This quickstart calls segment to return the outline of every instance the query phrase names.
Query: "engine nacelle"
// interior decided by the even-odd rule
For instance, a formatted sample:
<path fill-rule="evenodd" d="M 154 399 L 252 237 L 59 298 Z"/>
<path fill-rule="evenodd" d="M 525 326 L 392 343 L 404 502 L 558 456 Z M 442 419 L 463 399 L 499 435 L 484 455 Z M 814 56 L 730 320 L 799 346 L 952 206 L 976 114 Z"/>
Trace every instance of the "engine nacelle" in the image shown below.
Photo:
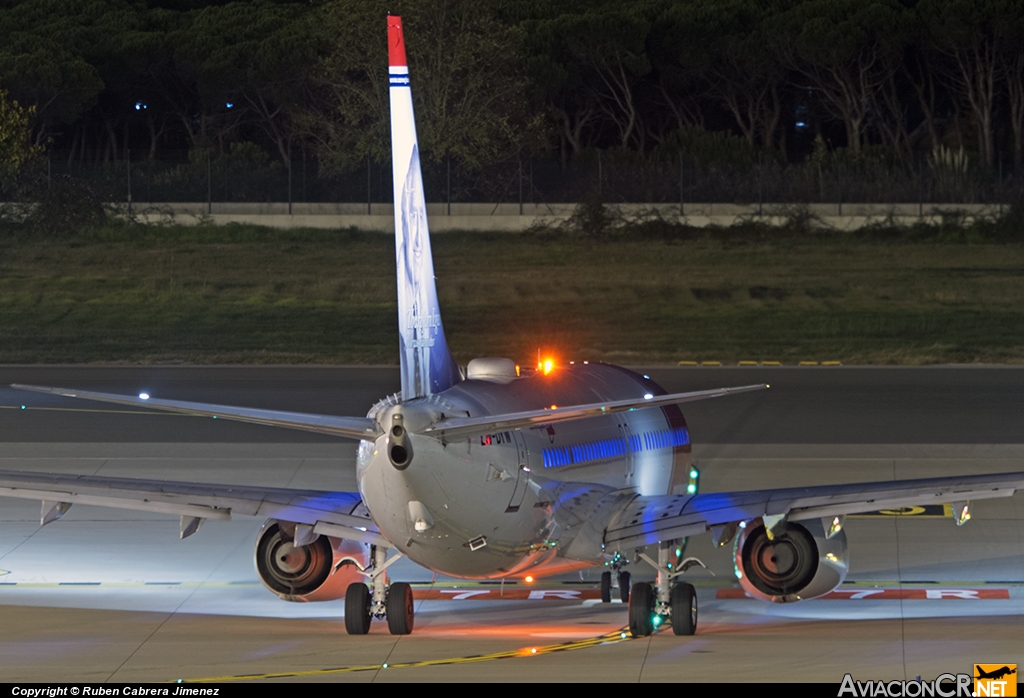
<path fill-rule="evenodd" d="M 255 560 L 257 572 L 263 584 L 282 599 L 295 602 L 325 601 L 344 598 L 349 584 L 366 580 L 360 572 L 369 566 L 370 552 L 368 544 L 321 535 L 309 545 L 294 546 L 294 525 L 271 519 L 265 522 L 257 538 Z"/>
<path fill-rule="evenodd" d="M 734 550 L 736 575 L 743 589 L 752 597 L 779 603 L 787 603 L 819 597 L 831 592 L 843 582 L 848 570 L 847 542 L 845 531 L 839 530 L 831 538 L 827 538 L 821 520 L 813 520 L 786 523 L 773 539 L 769 540 L 764 524 L 759 519 L 749 523 L 736 539 Z"/>

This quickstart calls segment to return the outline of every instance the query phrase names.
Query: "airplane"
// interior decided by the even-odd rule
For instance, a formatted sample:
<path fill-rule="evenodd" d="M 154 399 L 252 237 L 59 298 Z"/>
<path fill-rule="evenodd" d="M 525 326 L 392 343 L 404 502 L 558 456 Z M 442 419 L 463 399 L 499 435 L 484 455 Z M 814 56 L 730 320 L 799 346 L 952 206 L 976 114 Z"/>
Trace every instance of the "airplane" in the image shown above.
<path fill-rule="evenodd" d="M 978 674 L 973 678 L 980 679 L 989 679 L 998 680 L 1010 675 L 1017 673 L 1016 669 L 1010 669 L 1010 667 L 1005 665 L 998 669 L 988 672 L 978 668 Z"/>
<path fill-rule="evenodd" d="M 345 628 L 352 635 L 368 634 L 373 620 L 386 620 L 390 634 L 410 634 L 415 626 L 411 585 L 389 579 L 388 568 L 403 556 L 437 573 L 465 579 L 522 579 L 602 566 L 601 601 L 609 602 L 614 591 L 628 603 L 629 634 L 642 638 L 669 624 L 676 635 L 694 635 L 698 619 L 696 589 L 682 577 L 698 560 L 683 557 L 679 540 L 708 532 L 719 549 L 732 543 L 738 584 L 752 597 L 783 604 L 823 596 L 843 583 L 849 566 L 844 517 L 857 512 L 951 502 L 958 526 L 970 519 L 970 501 L 1010 496 L 1024 487 L 1024 472 L 721 493 L 695 493 L 690 486 L 691 440 L 680 404 L 769 388 L 762 384 L 669 394 L 648 378 L 621 367 L 591 361 L 560 366 L 546 360 L 526 370 L 508 358 L 476 358 L 461 368 L 448 350 L 437 296 L 401 17 L 387 17 L 400 349 L 401 392 L 376 402 L 365 417 L 297 413 L 17 384 L 11 387 L 69 397 L 308 431 L 358 441 L 356 493 L 0 471 L 0 495 L 41 500 L 41 526 L 57 521 L 74 503 L 178 514 L 181 539 L 196 534 L 203 522 L 241 515 L 267 519 L 256 538 L 255 561 L 258 577 L 271 592 L 288 601 L 344 600 Z M 640 558 L 656 569 L 656 580 L 632 583 L 626 565 Z"/>

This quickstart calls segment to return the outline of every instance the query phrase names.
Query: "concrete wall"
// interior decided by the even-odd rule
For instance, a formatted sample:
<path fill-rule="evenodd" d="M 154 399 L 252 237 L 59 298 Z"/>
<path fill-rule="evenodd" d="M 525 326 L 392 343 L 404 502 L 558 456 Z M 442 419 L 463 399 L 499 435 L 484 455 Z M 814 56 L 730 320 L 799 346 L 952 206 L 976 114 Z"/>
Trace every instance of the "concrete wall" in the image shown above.
<path fill-rule="evenodd" d="M 684 205 L 681 216 L 679 204 L 623 204 L 616 207 L 626 217 L 655 214 L 695 226 L 728 226 L 750 219 L 778 225 L 795 216 L 811 215 L 813 225 L 853 231 L 866 225 L 889 222 L 899 225 L 911 225 L 919 222 L 939 223 L 945 215 L 966 216 L 968 220 L 980 217 L 994 217 L 1002 214 L 1002 206 L 986 204 L 814 204 L 792 205 L 722 204 L 694 203 Z M 290 214 L 286 203 L 170 203 L 166 204 L 135 204 L 132 211 L 140 220 L 151 222 L 173 222 L 186 225 L 207 222 L 217 224 L 240 223 L 282 228 L 306 227 L 317 228 L 357 228 L 390 233 L 394 230 L 393 204 L 375 204 L 355 204 L 294 203 Z M 431 230 L 438 232 L 461 230 L 519 232 L 537 224 L 555 225 L 567 219 L 575 209 L 575 204 L 461 204 L 451 204 L 450 213 L 447 204 L 427 204 Z"/>

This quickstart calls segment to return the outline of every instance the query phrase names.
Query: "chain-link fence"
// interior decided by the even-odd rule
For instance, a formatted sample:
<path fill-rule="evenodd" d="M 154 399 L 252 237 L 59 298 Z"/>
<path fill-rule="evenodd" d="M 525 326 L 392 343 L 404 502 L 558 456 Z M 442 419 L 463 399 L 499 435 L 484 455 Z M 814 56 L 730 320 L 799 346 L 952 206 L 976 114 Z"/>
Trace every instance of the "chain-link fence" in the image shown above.
<path fill-rule="evenodd" d="M 686 159 L 643 159 L 592 152 L 570 163 L 524 158 L 472 170 L 450 162 L 424 163 L 424 186 L 428 203 L 554 204 L 578 202 L 594 195 L 609 203 L 679 204 L 684 210 L 687 203 L 781 204 L 848 203 L 992 204 L 1018 201 L 1022 194 L 1021 177 L 1009 167 L 988 168 L 926 158 L 905 167 L 867 161 L 786 164 L 767 159 L 744 165 L 701 164 Z M 55 152 L 32 173 L 32 189 L 51 187 L 58 178 L 72 178 L 88 186 L 100 199 L 114 203 L 150 204 L 186 202 L 367 203 L 392 202 L 391 162 L 370 162 L 341 174 L 322 174 L 314 158 L 298 159 L 287 165 L 281 161 L 256 163 L 230 156 L 210 157 L 201 154 L 188 160 L 125 160 L 84 164 Z M 0 192 L 4 201 L 13 199 L 9 192 Z"/>

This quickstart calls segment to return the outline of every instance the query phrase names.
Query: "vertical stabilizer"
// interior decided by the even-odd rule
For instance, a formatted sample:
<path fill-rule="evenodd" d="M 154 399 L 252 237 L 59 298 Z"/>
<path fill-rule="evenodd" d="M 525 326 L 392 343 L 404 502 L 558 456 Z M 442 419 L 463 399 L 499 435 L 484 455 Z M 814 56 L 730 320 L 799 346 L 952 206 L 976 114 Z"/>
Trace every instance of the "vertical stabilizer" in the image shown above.
<path fill-rule="evenodd" d="M 401 18 L 389 15 L 388 27 L 391 123 L 395 217 L 400 353 L 403 400 L 444 391 L 460 380 L 459 370 L 448 348 L 443 329 L 436 290 L 418 147 Z"/>

